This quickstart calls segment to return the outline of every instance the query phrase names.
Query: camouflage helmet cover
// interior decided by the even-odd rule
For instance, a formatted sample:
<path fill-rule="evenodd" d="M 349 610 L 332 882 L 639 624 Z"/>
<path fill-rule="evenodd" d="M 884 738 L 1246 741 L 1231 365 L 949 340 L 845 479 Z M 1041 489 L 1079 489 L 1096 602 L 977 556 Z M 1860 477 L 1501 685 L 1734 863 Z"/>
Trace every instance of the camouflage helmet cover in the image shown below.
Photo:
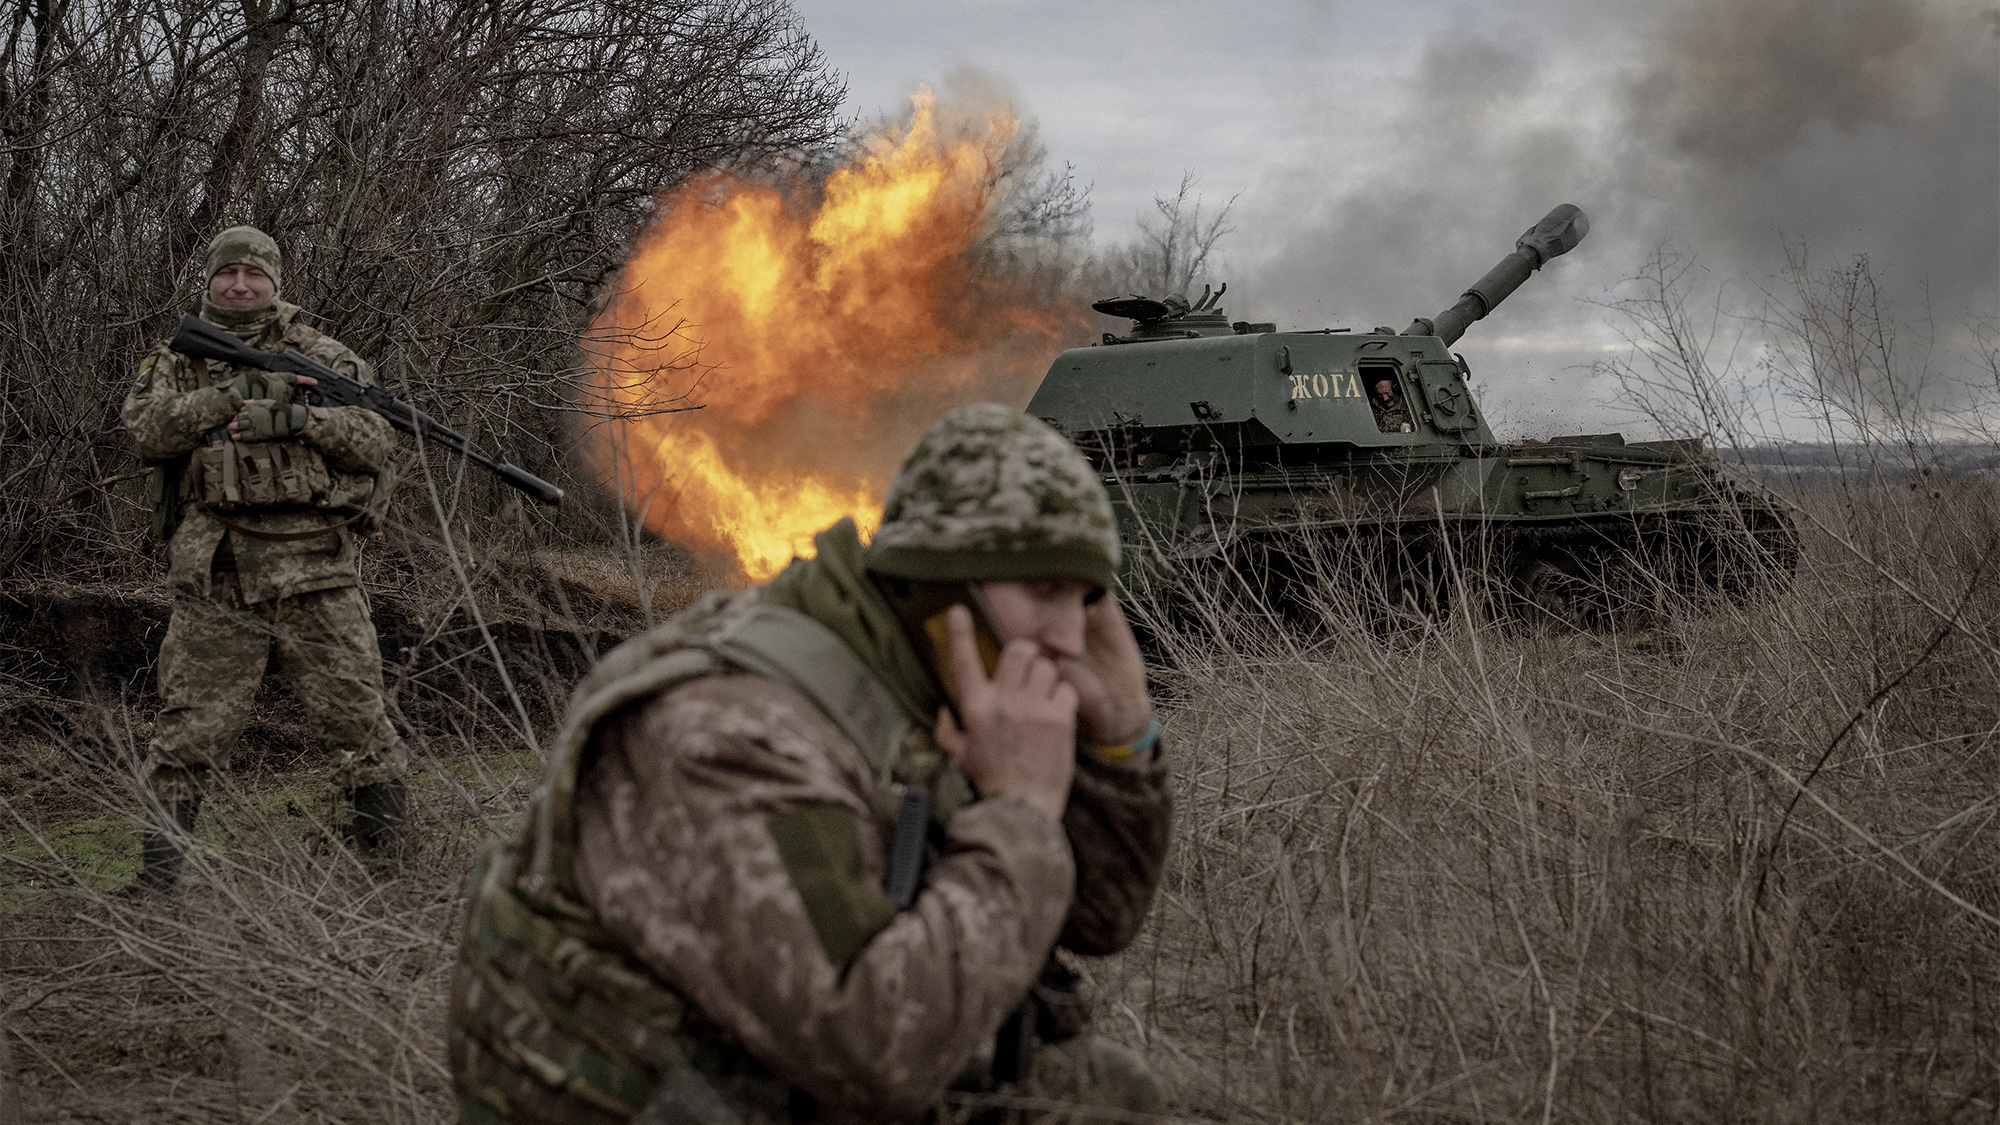
<path fill-rule="evenodd" d="M 1109 499 L 1097 474 L 1072 444 L 1041 421 L 999 404 L 981 403 L 954 410 L 935 423 L 914 445 L 889 487 L 881 525 L 868 547 L 866 568 L 882 575 L 924 581 L 969 581 L 1074 576 L 1102 586 L 1112 585 L 1121 559 L 1118 532 Z"/>

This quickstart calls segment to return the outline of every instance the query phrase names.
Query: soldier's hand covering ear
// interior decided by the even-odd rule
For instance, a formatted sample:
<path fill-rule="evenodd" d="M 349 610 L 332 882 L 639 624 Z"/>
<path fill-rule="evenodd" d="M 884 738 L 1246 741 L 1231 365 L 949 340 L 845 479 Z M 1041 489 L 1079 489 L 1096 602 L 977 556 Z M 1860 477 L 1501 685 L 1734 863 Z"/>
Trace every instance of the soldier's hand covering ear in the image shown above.
<path fill-rule="evenodd" d="M 1147 691 L 1143 658 L 1116 595 L 1107 591 L 1085 607 L 1085 651 L 1081 659 L 1063 658 L 1056 661 L 1063 680 L 1075 688 L 1078 698 L 1078 726 L 1084 741 L 1097 746 L 1126 746 L 1146 735 L 1154 711 Z"/>
<path fill-rule="evenodd" d="M 287 405 L 274 399 L 256 399 L 245 402 L 230 427 L 232 440 L 248 442 L 259 442 L 290 439 L 302 435 L 310 423 L 310 413 L 304 404 Z"/>
<path fill-rule="evenodd" d="M 959 707 L 962 727 L 948 708 L 941 708 L 933 737 L 987 798 L 1018 797 L 1060 822 L 1075 768 L 1074 745 L 1077 698 L 1075 690 L 1061 680 L 1054 665 L 1039 654 L 1035 643 L 1016 639 L 1005 646 L 991 680 L 987 676 L 975 645 L 972 618 L 964 606 L 953 606 L 947 616 L 953 675 L 960 690 Z"/>

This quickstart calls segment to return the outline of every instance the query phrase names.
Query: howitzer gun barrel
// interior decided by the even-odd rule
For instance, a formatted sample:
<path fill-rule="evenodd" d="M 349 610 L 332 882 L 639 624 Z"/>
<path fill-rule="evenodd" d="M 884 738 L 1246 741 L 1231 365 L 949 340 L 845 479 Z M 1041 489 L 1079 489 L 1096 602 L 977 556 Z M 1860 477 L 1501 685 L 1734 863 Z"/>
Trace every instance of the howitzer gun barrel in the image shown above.
<path fill-rule="evenodd" d="M 1543 265 L 1573 248 L 1588 234 L 1589 221 L 1582 211 L 1574 204 L 1561 204 L 1518 239 L 1514 250 L 1463 293 L 1458 302 L 1432 319 L 1416 318 L 1403 335 L 1436 335 L 1448 346 L 1459 339 L 1471 323 L 1485 316 Z"/>

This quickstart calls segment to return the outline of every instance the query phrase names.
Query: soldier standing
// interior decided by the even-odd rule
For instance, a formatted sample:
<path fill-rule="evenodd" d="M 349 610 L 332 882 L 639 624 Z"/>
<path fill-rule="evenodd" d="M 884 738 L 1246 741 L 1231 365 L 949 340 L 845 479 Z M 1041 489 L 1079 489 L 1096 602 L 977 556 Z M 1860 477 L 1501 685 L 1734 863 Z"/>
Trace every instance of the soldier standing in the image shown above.
<path fill-rule="evenodd" d="M 314 380 L 187 358 L 162 344 L 145 357 L 120 415 L 143 460 L 154 464 L 155 531 L 167 540 L 173 611 L 158 665 L 162 704 L 144 768 L 156 805 L 143 842 L 140 886 L 160 891 L 172 888 L 211 773 L 225 766 L 248 720 L 255 691 L 273 651 L 322 743 L 339 757 L 334 778 L 353 808 L 352 839 L 365 855 L 380 855 L 391 845 L 404 818 L 407 750 L 386 715 L 377 637 L 359 584 L 357 524 L 380 489 L 386 499 L 392 432 L 387 420 L 361 407 L 307 407 L 298 389 Z M 210 242 L 201 316 L 261 350 L 297 350 L 361 383 L 373 383 L 370 366 L 342 343 L 306 325 L 300 307 L 279 299 L 283 265 L 275 240 L 253 227 L 233 227 Z"/>
<path fill-rule="evenodd" d="M 1121 950 L 1139 930 L 1157 885 L 1168 840 L 1171 796 L 1140 654 L 1111 587 L 1121 550 L 1107 494 L 1083 457 L 1043 422 L 985 403 L 948 414 L 919 441 L 892 482 L 880 529 L 865 549 L 849 519 L 818 534 L 816 558 L 796 561 L 764 588 L 709 598 L 607 656 L 581 687 L 520 836 L 482 859 L 453 988 L 452 1060 L 462 1122 L 680 1122 L 684 1125 L 917 1120 L 939 1109 L 949 1087 L 1017 1106 L 1103 1106 L 1117 1114 L 1157 1112 L 1158 1086 L 1134 1054 L 1084 1032 L 1084 1008 L 1052 946 L 1094 956 Z M 966 604 L 908 625 L 923 590 L 953 590 L 986 608 L 989 651 Z"/>

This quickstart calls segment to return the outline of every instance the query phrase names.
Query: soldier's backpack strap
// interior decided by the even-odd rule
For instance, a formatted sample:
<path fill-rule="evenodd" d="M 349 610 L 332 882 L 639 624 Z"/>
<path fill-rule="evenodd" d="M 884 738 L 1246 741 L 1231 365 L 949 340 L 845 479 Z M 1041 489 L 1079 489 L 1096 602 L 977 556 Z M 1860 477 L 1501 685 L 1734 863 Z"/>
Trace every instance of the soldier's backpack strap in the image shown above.
<path fill-rule="evenodd" d="M 729 622 L 720 634 L 708 641 L 709 647 L 731 663 L 792 685 L 814 702 L 860 748 L 875 773 L 878 789 L 890 789 L 899 749 L 914 723 L 887 688 L 838 636 L 807 615 L 785 607 L 761 605 Z M 930 789 L 921 783 L 901 787 L 899 809 L 886 860 L 886 893 L 896 911 L 912 906 L 921 882 L 927 833 L 933 810 Z"/>
<path fill-rule="evenodd" d="M 597 724 L 620 708 L 721 669 L 720 659 L 706 650 L 681 646 L 684 636 L 675 627 L 690 611 L 609 652 L 576 691 L 563 728 L 531 804 L 534 816 L 528 826 L 528 858 L 521 876 L 522 889 L 552 908 L 588 918 L 589 913 L 582 903 L 567 901 L 575 886 L 573 846 L 576 838 L 574 796 L 582 755 Z"/>
<path fill-rule="evenodd" d="M 737 667 L 789 684 L 813 701 L 859 747 L 882 785 L 890 780 L 898 749 L 914 723 L 891 693 L 839 636 L 807 614 L 782 606 L 759 605 L 725 621 L 717 632 L 697 639 L 699 643 Z"/>
<path fill-rule="evenodd" d="M 885 686 L 837 634 L 809 616 L 785 607 L 758 604 L 736 612 L 722 612 L 728 595 L 712 595 L 661 626 L 609 653 L 578 690 L 536 800 L 531 857 L 524 877 L 528 890 L 538 895 L 573 886 L 574 791 L 583 752 L 597 723 L 625 706 L 730 666 L 792 686 L 813 702 L 863 753 L 880 784 L 888 784 L 900 745 L 914 724 Z"/>

